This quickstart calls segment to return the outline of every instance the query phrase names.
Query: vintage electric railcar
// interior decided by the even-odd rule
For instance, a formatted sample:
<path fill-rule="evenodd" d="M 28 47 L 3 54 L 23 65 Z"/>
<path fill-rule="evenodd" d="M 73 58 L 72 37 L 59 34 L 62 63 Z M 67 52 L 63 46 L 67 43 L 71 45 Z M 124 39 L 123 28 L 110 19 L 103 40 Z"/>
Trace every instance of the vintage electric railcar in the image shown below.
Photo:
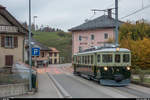
<path fill-rule="evenodd" d="M 130 83 L 130 79 L 131 73 L 130 74 L 131 60 L 131 54 L 130 50 L 124 48 L 112 47 L 100 47 L 96 49 L 88 49 L 83 52 L 79 53 L 74 55 L 73 58 L 74 74 L 77 75 L 81 75 L 86 76 L 90 79 L 95 79 L 99 81 L 101 85 L 118 86 L 125 86 L 129 84 Z"/>

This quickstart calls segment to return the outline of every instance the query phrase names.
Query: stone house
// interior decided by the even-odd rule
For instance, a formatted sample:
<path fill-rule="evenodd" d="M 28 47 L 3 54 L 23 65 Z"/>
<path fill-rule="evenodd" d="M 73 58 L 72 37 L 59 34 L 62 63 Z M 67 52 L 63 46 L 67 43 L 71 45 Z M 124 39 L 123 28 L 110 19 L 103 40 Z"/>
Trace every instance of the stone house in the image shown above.
<path fill-rule="evenodd" d="M 25 41 L 27 37 L 28 31 L 28 30 L 23 27 L 19 22 L 19 21 L 16 20 L 6 9 L 6 8 L 1 5 L 0 6 L 0 68 L 7 67 L 12 67 L 13 65 L 14 64 L 19 61 L 23 62 L 25 61 L 24 57 L 25 51 Z"/>
<path fill-rule="evenodd" d="M 49 64 L 59 64 L 60 62 L 60 57 L 59 53 L 60 53 L 56 48 L 50 47 L 51 51 L 49 54 L 50 54 L 49 57 L 50 61 L 49 59 Z"/>
<path fill-rule="evenodd" d="M 39 67 L 48 66 L 50 64 L 59 64 L 59 51 L 55 48 L 48 47 L 39 42 L 32 38 L 32 43 L 33 43 L 32 47 L 35 48 L 40 48 L 40 56 L 32 56 L 32 59 L 35 65 L 35 66 Z"/>
<path fill-rule="evenodd" d="M 104 43 L 108 42 L 109 39 L 115 39 L 115 19 L 111 17 L 111 12 L 109 12 L 108 15 L 104 15 L 99 17 L 92 20 L 90 20 L 76 27 L 74 27 L 68 30 L 72 32 L 72 54 L 75 54 L 86 49 L 96 46 L 100 46 L 104 45 Z M 119 25 L 123 24 L 121 23 L 123 22 L 119 21 Z"/>

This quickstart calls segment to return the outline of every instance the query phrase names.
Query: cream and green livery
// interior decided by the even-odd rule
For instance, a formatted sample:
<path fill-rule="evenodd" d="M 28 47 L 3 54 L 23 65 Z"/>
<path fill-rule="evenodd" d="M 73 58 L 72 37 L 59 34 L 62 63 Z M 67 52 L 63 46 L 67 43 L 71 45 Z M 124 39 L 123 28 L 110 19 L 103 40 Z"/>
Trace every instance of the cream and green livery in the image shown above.
<path fill-rule="evenodd" d="M 125 86 L 129 84 L 130 83 L 130 79 L 131 73 L 130 74 L 131 58 L 131 54 L 130 50 L 124 48 L 112 47 L 99 47 L 101 48 L 92 49 L 88 49 L 84 51 L 74 55 L 73 58 L 74 74 L 77 75 L 87 76 L 90 79 L 94 79 L 99 81 L 100 83 L 100 84 L 104 85 L 121 86 Z"/>

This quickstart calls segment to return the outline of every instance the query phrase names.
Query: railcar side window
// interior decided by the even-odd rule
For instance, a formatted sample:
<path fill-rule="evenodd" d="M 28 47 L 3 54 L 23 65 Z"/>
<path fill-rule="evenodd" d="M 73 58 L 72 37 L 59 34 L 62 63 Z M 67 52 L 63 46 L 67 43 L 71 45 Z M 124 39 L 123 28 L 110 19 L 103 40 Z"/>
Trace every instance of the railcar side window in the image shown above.
<path fill-rule="evenodd" d="M 123 62 L 127 62 L 125 63 L 129 62 L 130 57 L 129 54 L 124 54 L 123 57 Z"/>
<path fill-rule="evenodd" d="M 111 63 L 112 61 L 112 56 L 114 55 L 110 54 L 104 54 L 103 57 L 103 62 L 106 63 Z"/>
<path fill-rule="evenodd" d="M 97 55 L 97 62 L 100 63 L 100 55 Z"/>
<path fill-rule="evenodd" d="M 87 56 L 85 56 L 85 64 L 87 64 Z"/>
<path fill-rule="evenodd" d="M 88 65 L 90 62 L 90 56 L 88 56 Z"/>
<path fill-rule="evenodd" d="M 76 61 L 75 61 L 77 64 L 77 55 L 76 57 Z"/>
<path fill-rule="evenodd" d="M 120 57 L 121 59 L 120 54 L 116 54 L 115 57 L 115 61 L 116 63 L 120 63 Z"/>
<path fill-rule="evenodd" d="M 75 64 L 75 56 L 73 56 L 72 59 Z"/>
<path fill-rule="evenodd" d="M 79 63 L 79 57 L 77 55 L 77 63 Z"/>
<path fill-rule="evenodd" d="M 84 55 L 84 65 L 85 63 L 85 59 L 86 57 Z"/>
<path fill-rule="evenodd" d="M 91 57 L 91 64 L 93 64 L 93 54 Z"/>
<path fill-rule="evenodd" d="M 82 64 L 84 64 L 84 56 L 82 56 Z"/>
<path fill-rule="evenodd" d="M 81 63 L 81 55 L 80 57 L 80 65 Z"/>

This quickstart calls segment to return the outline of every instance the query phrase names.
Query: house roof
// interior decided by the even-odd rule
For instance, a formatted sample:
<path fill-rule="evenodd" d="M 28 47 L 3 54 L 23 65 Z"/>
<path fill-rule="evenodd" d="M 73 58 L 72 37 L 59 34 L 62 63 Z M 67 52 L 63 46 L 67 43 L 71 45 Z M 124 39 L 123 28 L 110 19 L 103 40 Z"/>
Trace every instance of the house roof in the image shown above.
<path fill-rule="evenodd" d="M 32 38 L 31 41 L 34 42 L 33 48 L 34 47 L 40 48 L 40 50 L 44 50 L 48 51 L 52 49 L 50 49 L 46 46 L 36 40 Z"/>
<path fill-rule="evenodd" d="M 40 48 L 40 50 L 46 51 L 59 52 L 56 48 L 50 47 L 48 47 L 34 39 L 33 37 L 31 41 L 34 42 L 34 45 L 31 45 L 36 48 Z"/>
<path fill-rule="evenodd" d="M 56 48 L 50 47 L 49 48 L 54 52 L 59 52 Z"/>
<path fill-rule="evenodd" d="M 27 29 L 22 25 L 21 25 L 19 21 L 17 21 L 15 17 L 14 17 L 8 12 L 4 6 L 0 5 L 0 15 L 4 17 L 12 26 L 15 26 L 19 28 L 19 33 L 22 33 L 28 35 L 27 32 L 28 34 L 28 29 Z M 23 31 L 22 32 L 22 30 L 23 30 Z"/>
<path fill-rule="evenodd" d="M 1 8 L 3 8 L 4 10 L 5 6 L 4 8 L 1 4 L 0 7 Z"/>
<path fill-rule="evenodd" d="M 111 28 L 115 28 L 115 19 L 110 17 L 107 15 L 103 15 L 103 16 L 96 18 L 93 20 L 91 20 L 80 25 L 76 27 L 74 27 L 68 30 L 71 31 L 82 31 L 89 30 L 98 29 Z M 119 21 L 119 25 L 120 25 L 124 22 Z"/>

